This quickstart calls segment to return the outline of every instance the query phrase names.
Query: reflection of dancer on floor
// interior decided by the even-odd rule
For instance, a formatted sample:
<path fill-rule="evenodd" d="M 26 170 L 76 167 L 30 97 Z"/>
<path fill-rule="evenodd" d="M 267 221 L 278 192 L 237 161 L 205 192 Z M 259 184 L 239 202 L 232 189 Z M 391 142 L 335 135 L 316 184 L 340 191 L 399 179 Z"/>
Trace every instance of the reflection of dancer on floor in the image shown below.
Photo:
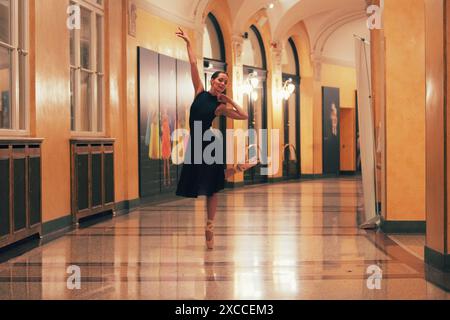
<path fill-rule="evenodd" d="M 249 115 L 235 102 L 229 97 L 224 94 L 228 81 L 228 75 L 224 72 L 218 72 L 214 73 L 211 79 L 211 87 L 209 91 L 205 91 L 197 66 L 197 60 L 192 48 L 188 36 L 180 28 L 176 35 L 181 38 L 186 42 L 191 68 L 191 76 L 195 91 L 195 97 L 190 110 L 190 117 L 189 121 L 191 137 L 191 141 L 202 141 L 202 137 L 195 137 L 194 122 L 202 122 L 202 135 L 210 129 L 213 121 L 216 116 L 225 116 L 237 120 L 247 120 Z M 207 209 L 208 219 L 205 234 L 207 248 L 212 249 L 214 244 L 214 222 L 217 206 L 217 193 L 225 188 L 225 176 L 230 177 L 238 172 L 242 172 L 254 166 L 254 164 L 246 164 L 236 165 L 234 168 L 226 170 L 224 164 L 207 164 L 202 160 L 201 164 L 184 163 L 177 190 L 177 195 L 186 197 L 195 198 L 199 196 L 207 196 Z M 191 143 L 191 150 L 190 148 L 191 159 L 194 159 L 194 143 Z M 208 146 L 203 144 L 201 152 Z"/>
<path fill-rule="evenodd" d="M 170 135 L 171 135 L 168 115 L 167 114 L 167 110 L 164 110 L 161 121 L 161 127 L 162 135 L 161 140 L 162 150 L 163 168 L 164 186 L 168 186 L 171 184 L 170 173 L 170 160 L 172 151 L 171 150 L 171 142 Z"/>

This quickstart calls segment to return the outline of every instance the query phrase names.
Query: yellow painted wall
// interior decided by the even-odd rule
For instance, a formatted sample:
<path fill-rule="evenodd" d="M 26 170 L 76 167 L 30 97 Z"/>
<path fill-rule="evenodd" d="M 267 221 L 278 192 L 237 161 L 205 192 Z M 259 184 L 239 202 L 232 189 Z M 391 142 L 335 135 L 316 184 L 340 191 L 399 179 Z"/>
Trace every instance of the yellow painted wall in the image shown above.
<path fill-rule="evenodd" d="M 128 197 L 128 187 L 127 164 L 129 160 L 126 153 L 128 143 L 125 122 L 127 116 L 125 107 L 126 103 L 126 95 L 125 86 L 126 80 L 125 76 L 126 68 L 126 51 L 125 38 L 127 33 L 125 15 L 126 8 L 123 1 L 110 1 L 108 7 L 108 18 L 110 23 L 107 23 L 105 45 L 107 49 L 105 60 L 110 62 L 106 64 L 106 70 L 109 76 L 106 80 L 106 111 L 105 115 L 106 119 L 106 135 L 116 138 L 115 145 L 115 177 L 117 180 L 115 187 L 116 202 L 134 199 Z"/>
<path fill-rule="evenodd" d="M 385 218 L 389 220 L 425 220 L 425 62 L 424 0 L 385 0 L 384 22 L 386 42 L 386 161 L 387 169 L 386 176 L 387 210 Z"/>
<path fill-rule="evenodd" d="M 322 64 L 322 86 L 332 87 L 336 87 L 340 89 L 340 102 L 341 108 L 355 107 L 356 74 L 355 68 L 348 67 L 329 64 Z"/>
<path fill-rule="evenodd" d="M 70 132 L 70 83 L 69 60 L 69 32 L 66 26 L 66 15 L 60 13 L 66 13 L 69 0 L 47 0 L 45 1 L 36 1 L 35 15 L 36 19 L 35 30 L 30 33 L 36 37 L 35 59 L 36 63 L 36 81 L 34 89 L 36 93 L 36 136 L 45 140 L 42 146 L 42 209 L 44 222 L 56 219 L 70 214 L 70 150 L 69 146 Z"/>

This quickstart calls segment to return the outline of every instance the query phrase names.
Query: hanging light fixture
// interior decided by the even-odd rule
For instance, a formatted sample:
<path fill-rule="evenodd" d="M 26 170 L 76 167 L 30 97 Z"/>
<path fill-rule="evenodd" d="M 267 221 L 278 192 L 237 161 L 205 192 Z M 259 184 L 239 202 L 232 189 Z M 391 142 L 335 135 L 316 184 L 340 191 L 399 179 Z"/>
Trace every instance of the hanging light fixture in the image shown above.
<path fill-rule="evenodd" d="M 243 93 L 248 95 L 255 102 L 258 98 L 258 94 L 256 90 L 258 88 L 259 84 L 258 74 L 256 71 L 252 71 L 247 77 L 244 82 L 242 86 L 242 91 Z"/>
<path fill-rule="evenodd" d="M 257 91 L 253 90 L 251 94 L 251 98 L 253 102 L 256 102 L 258 100 L 259 96 Z"/>
<path fill-rule="evenodd" d="M 249 74 L 248 79 L 252 87 L 252 89 L 256 89 L 257 88 L 259 84 L 258 73 L 255 71 L 253 71 L 253 72 Z"/>
<path fill-rule="evenodd" d="M 285 100 L 288 100 L 293 93 L 294 93 L 296 88 L 291 77 L 289 79 L 285 81 L 283 87 L 282 91 L 282 95 Z"/>

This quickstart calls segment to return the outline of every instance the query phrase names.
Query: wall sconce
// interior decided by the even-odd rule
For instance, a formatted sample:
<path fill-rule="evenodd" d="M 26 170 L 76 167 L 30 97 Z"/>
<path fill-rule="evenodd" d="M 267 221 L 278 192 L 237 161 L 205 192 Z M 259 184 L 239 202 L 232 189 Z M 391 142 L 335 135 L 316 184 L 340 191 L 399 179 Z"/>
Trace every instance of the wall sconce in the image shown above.
<path fill-rule="evenodd" d="M 282 97 L 286 100 L 288 100 L 293 93 L 294 93 L 296 88 L 291 77 L 289 79 L 285 81 L 283 86 L 282 93 Z"/>
<path fill-rule="evenodd" d="M 252 89 L 256 89 L 257 88 L 259 84 L 258 73 L 255 71 L 254 71 L 248 75 L 248 79 L 252 87 Z"/>
<path fill-rule="evenodd" d="M 257 101 L 258 99 L 258 94 L 256 90 L 258 88 L 259 84 L 258 73 L 254 71 L 248 75 L 243 86 L 243 92 L 249 96 L 250 96 L 253 101 Z"/>
<path fill-rule="evenodd" d="M 252 91 L 251 96 L 252 101 L 255 102 L 258 100 L 259 96 L 258 97 L 258 92 L 256 91 Z"/>

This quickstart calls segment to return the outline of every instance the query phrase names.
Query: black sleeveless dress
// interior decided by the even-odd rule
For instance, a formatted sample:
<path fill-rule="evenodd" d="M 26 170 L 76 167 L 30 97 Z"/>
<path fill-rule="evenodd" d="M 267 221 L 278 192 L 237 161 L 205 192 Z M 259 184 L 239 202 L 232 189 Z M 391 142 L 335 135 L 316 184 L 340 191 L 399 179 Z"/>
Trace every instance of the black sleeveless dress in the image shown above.
<path fill-rule="evenodd" d="M 190 109 L 190 116 L 189 120 L 190 130 L 190 137 L 181 174 L 176 193 L 177 196 L 192 198 L 196 198 L 199 196 L 211 196 L 224 189 L 225 184 L 224 161 L 220 163 L 207 164 L 203 158 L 203 153 L 206 147 L 215 140 L 214 136 L 211 141 L 204 142 L 202 138 L 206 131 L 210 129 L 216 116 L 215 111 L 220 104 L 216 96 L 204 91 L 196 96 Z M 201 149 L 197 147 L 197 151 L 201 150 L 202 155 L 194 155 L 195 143 L 202 141 L 201 145 Z M 194 122 L 201 122 L 201 136 L 199 136 L 200 131 L 196 132 Z"/>

